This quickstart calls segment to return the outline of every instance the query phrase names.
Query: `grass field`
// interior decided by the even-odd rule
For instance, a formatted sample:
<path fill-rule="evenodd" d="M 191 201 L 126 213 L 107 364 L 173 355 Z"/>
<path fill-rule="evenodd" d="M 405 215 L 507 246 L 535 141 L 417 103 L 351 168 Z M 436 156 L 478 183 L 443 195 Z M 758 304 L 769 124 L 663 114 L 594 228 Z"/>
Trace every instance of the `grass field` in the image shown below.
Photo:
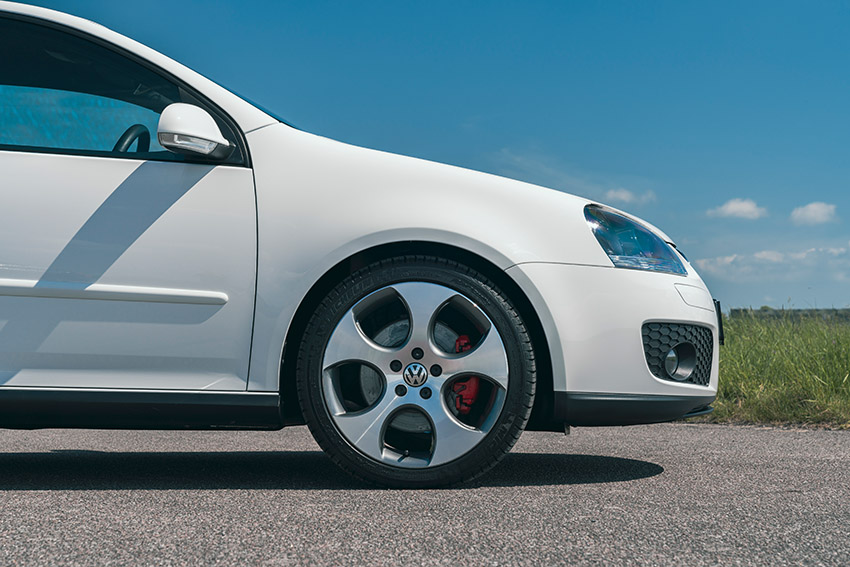
<path fill-rule="evenodd" d="M 850 429 L 850 321 L 843 317 L 830 317 L 828 313 L 814 314 L 797 313 L 793 311 L 775 312 L 766 317 L 764 311 L 736 311 L 733 317 L 724 317 L 726 344 L 720 349 L 720 385 L 714 413 L 703 420 L 715 422 L 806 424 Z"/>

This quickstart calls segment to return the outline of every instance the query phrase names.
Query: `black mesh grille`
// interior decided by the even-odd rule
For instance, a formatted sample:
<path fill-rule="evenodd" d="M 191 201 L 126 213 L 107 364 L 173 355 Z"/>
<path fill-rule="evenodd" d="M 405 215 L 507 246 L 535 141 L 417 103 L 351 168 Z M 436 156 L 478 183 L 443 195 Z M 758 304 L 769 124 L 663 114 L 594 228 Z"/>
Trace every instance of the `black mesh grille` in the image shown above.
<path fill-rule="evenodd" d="M 709 385 L 713 352 L 713 339 L 711 329 L 702 326 L 671 323 L 648 323 L 643 325 L 642 332 L 644 351 L 649 368 L 656 377 L 667 380 L 676 381 L 667 374 L 665 367 L 665 357 L 670 350 L 677 345 L 684 342 L 691 343 L 696 351 L 696 364 L 693 372 L 689 378 L 682 382 L 704 385 Z"/>

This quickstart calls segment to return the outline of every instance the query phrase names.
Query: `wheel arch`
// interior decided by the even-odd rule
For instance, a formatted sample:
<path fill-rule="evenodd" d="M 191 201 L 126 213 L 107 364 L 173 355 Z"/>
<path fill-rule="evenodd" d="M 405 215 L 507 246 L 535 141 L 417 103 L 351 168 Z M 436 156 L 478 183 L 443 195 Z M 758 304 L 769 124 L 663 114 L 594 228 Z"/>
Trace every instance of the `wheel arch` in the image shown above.
<path fill-rule="evenodd" d="M 304 296 L 296 310 L 286 335 L 280 368 L 279 381 L 282 417 L 285 425 L 304 424 L 304 419 L 298 403 L 295 381 L 295 370 L 297 362 L 297 347 L 307 325 L 310 316 L 318 304 L 332 288 L 345 278 L 359 269 L 377 261 L 404 255 L 426 255 L 442 257 L 462 263 L 484 274 L 493 280 L 509 297 L 528 327 L 535 350 L 537 373 L 537 387 L 534 405 L 527 429 L 538 430 L 561 430 L 562 424 L 552 424 L 554 404 L 553 370 L 549 345 L 543 325 L 535 307 L 518 283 L 494 263 L 481 255 L 459 247 L 439 242 L 415 240 L 381 244 L 353 253 L 330 268 L 318 279 Z"/>

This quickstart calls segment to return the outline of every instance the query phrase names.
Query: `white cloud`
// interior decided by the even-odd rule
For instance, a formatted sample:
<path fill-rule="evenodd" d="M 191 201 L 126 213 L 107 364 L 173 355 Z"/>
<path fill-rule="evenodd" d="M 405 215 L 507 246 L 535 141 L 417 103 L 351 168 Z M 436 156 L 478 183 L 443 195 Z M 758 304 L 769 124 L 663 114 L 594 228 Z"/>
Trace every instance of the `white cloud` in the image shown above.
<path fill-rule="evenodd" d="M 754 200 L 750 199 L 733 198 L 721 206 L 707 211 L 708 216 L 717 217 L 732 217 L 749 219 L 753 220 L 767 216 L 767 211 L 764 207 L 759 207 Z"/>
<path fill-rule="evenodd" d="M 620 202 L 628 204 L 642 204 L 655 201 L 656 200 L 656 196 L 654 192 L 650 190 L 640 195 L 637 194 L 624 188 L 610 189 L 605 193 L 604 198 L 606 201 L 614 203 L 616 202 Z"/>
<path fill-rule="evenodd" d="M 798 207 L 793 210 L 790 217 L 793 223 L 797 225 L 815 225 L 837 221 L 836 210 L 836 205 L 822 202 L 813 202 L 804 206 Z"/>
<path fill-rule="evenodd" d="M 757 259 L 775 263 L 784 261 L 785 255 L 780 252 L 770 250 L 766 250 L 755 253 L 754 256 Z"/>
<path fill-rule="evenodd" d="M 712 259 L 698 260 L 695 262 L 702 268 L 709 270 L 721 269 L 732 264 L 738 257 L 738 255 L 734 254 L 733 255 L 718 257 Z"/>
<path fill-rule="evenodd" d="M 700 271 L 722 280 L 739 283 L 748 282 L 787 281 L 808 281 L 815 273 L 820 277 L 840 281 L 844 273 L 850 273 L 850 253 L 846 247 L 817 247 L 798 251 L 781 252 L 774 250 L 765 250 L 750 254 L 736 254 L 696 260 L 695 263 Z"/>
<path fill-rule="evenodd" d="M 595 185 L 587 180 L 584 176 L 575 174 L 572 169 L 545 155 L 525 152 L 518 152 L 505 148 L 493 156 L 493 161 L 497 165 L 499 174 L 509 177 L 579 194 L 593 192 Z"/>
<path fill-rule="evenodd" d="M 645 187 L 649 184 L 648 180 L 631 176 L 600 174 L 589 172 L 555 158 L 537 152 L 517 151 L 508 148 L 504 148 L 491 156 L 495 172 L 504 176 L 530 182 L 605 202 L 639 205 L 655 201 L 657 197 L 653 190 L 639 191 L 634 190 L 634 186 Z"/>

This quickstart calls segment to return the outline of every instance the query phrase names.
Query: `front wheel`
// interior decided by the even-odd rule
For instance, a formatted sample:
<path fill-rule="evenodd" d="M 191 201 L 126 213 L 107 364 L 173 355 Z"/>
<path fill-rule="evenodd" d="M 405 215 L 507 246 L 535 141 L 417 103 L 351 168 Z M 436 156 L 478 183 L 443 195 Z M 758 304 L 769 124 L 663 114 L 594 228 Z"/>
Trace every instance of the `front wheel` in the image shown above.
<path fill-rule="evenodd" d="M 494 466 L 513 446 L 525 426 L 533 403 L 536 374 L 533 348 L 525 325 L 505 294 L 482 274 L 461 264 L 432 257 L 415 256 L 390 259 L 367 266 L 338 284 L 318 306 L 307 326 L 298 355 L 297 388 L 303 414 L 317 442 L 340 467 L 363 479 L 388 486 L 411 487 L 442 486 L 472 479 Z"/>

